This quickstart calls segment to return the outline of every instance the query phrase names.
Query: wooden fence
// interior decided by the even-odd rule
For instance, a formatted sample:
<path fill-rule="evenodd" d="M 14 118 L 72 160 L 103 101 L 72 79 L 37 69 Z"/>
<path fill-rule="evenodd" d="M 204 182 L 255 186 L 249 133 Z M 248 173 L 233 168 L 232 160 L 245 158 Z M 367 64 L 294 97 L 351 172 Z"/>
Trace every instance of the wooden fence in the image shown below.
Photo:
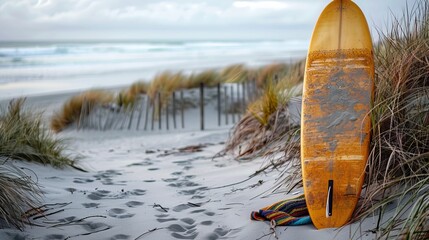
<path fill-rule="evenodd" d="M 92 106 L 89 104 L 83 104 L 80 117 L 76 124 L 77 130 L 84 130 L 88 129 L 104 131 L 111 130 L 136 130 L 151 131 L 183 129 L 198 129 L 203 130 L 217 127 L 230 125 L 236 123 L 246 111 L 247 105 L 257 97 L 259 92 L 254 81 L 248 81 L 243 83 L 219 84 L 214 87 L 208 87 L 203 84 L 197 89 L 182 90 L 173 92 L 171 96 L 164 97 L 161 93 L 157 93 L 154 99 L 150 99 L 148 95 L 140 95 L 135 103 L 127 106 L 107 105 L 100 105 Z"/>

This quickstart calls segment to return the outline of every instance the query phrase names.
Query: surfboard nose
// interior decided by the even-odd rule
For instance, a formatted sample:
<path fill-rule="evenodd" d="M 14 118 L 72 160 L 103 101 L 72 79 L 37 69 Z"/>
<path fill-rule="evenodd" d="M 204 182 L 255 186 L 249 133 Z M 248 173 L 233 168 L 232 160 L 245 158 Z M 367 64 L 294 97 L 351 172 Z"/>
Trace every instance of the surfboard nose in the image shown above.
<path fill-rule="evenodd" d="M 347 0 L 334 0 L 322 12 L 313 31 L 312 40 L 310 47 L 312 49 L 327 50 L 325 51 L 340 49 L 349 49 L 353 48 L 358 49 L 372 49 L 372 41 L 368 25 L 365 17 L 362 11 L 353 1 Z"/>

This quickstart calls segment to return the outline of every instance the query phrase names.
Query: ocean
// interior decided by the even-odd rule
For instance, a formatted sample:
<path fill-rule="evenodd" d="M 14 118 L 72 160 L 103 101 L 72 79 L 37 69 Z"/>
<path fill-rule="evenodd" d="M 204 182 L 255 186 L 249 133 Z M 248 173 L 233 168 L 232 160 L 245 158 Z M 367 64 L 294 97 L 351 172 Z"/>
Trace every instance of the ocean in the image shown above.
<path fill-rule="evenodd" d="M 107 88 L 127 85 L 138 80 L 150 81 L 153 76 L 162 71 L 181 71 L 185 73 L 196 72 L 211 68 L 219 68 L 240 63 L 250 66 L 258 66 L 275 62 L 289 62 L 305 57 L 307 43 L 303 42 L 275 41 L 130 41 L 114 42 L 92 41 L 90 42 L 0 42 L 0 99 L 73 91 L 94 88 Z"/>

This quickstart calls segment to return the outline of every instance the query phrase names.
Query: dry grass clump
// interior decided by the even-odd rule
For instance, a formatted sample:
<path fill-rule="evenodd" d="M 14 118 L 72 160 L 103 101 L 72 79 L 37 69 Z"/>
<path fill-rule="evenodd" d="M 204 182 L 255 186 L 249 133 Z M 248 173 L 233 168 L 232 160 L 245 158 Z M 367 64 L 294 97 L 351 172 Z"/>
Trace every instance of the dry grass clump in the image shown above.
<path fill-rule="evenodd" d="M 281 63 L 274 63 L 276 64 L 271 64 L 264 67 L 260 70 L 258 75 L 257 78 L 257 84 L 260 88 L 271 82 L 276 82 L 276 83 L 286 75 L 289 71 L 289 65 Z"/>
<path fill-rule="evenodd" d="M 84 92 L 78 95 L 73 97 L 66 102 L 60 112 L 58 112 L 52 117 L 51 122 L 51 127 L 55 132 L 59 132 L 65 129 L 69 125 L 78 121 L 82 114 L 88 115 L 93 109 L 97 105 L 101 105 L 111 103 L 114 101 L 114 95 L 109 92 L 101 90 L 89 90 L 91 91 Z"/>
<path fill-rule="evenodd" d="M 51 165 L 55 167 L 74 166 L 75 160 L 64 154 L 65 144 L 63 140 L 55 138 L 46 129 L 43 125 L 42 119 L 42 115 L 25 110 L 23 106 L 25 100 L 21 99 L 11 101 L 11 102 L 7 111 L 3 110 L 0 114 L 0 158 L 20 160 L 35 162 Z"/>
<path fill-rule="evenodd" d="M 199 87 L 201 83 L 208 87 L 213 87 L 222 82 L 222 77 L 217 71 L 210 69 L 211 70 L 206 70 L 202 72 L 195 74 L 193 74 L 187 78 L 184 82 L 183 88 L 188 89 L 195 88 Z"/>
<path fill-rule="evenodd" d="M 137 102 L 138 96 L 143 94 L 147 94 L 150 85 L 146 82 L 142 81 L 138 81 L 138 82 L 133 83 L 129 88 L 120 92 L 117 97 L 117 102 L 118 106 L 126 106 L 124 107 L 132 106 Z"/>
<path fill-rule="evenodd" d="M 270 116 L 277 110 L 281 101 L 280 100 L 281 96 L 278 90 L 271 84 L 269 84 L 264 91 L 261 97 L 255 101 L 250 104 L 248 108 L 248 112 L 257 120 L 264 126 L 268 126 Z"/>
<path fill-rule="evenodd" d="M 247 112 L 240 121 L 234 128 L 233 132 L 222 153 L 232 153 L 238 157 L 243 159 L 252 158 L 256 156 L 268 156 L 275 152 L 281 151 L 285 142 L 291 142 L 297 131 L 298 126 L 290 121 L 289 105 L 291 97 L 301 94 L 300 90 L 295 88 L 303 79 L 303 74 L 300 72 L 303 68 L 303 60 L 289 67 L 289 71 L 285 74 L 278 83 L 269 82 L 266 86 L 261 96 L 249 105 Z"/>
<path fill-rule="evenodd" d="M 396 19 L 387 33 L 380 33 L 382 39 L 375 50 L 376 68 L 376 89 L 373 109 L 371 115 L 373 128 L 371 146 L 372 151 L 369 160 L 365 183 L 366 190 L 361 203 L 361 207 L 356 210 L 354 220 L 362 219 L 379 210 L 379 217 L 384 216 L 384 210 L 388 204 L 397 204 L 397 208 L 392 218 L 388 219 L 387 224 L 378 224 L 378 228 L 380 237 L 414 239 L 429 239 L 429 208 L 427 202 L 429 198 L 429 3 L 420 1 L 410 9 L 406 10 L 402 19 Z M 407 212 L 411 207 L 411 213 Z"/>
<path fill-rule="evenodd" d="M 0 219 L 5 223 L 6 227 L 15 227 L 21 230 L 24 228 L 25 216 L 26 209 L 34 208 L 39 201 L 39 197 L 40 191 L 32 179 L 19 169 L 8 162 L 4 160 L 0 160 Z"/>
<path fill-rule="evenodd" d="M 225 68 L 221 71 L 221 77 L 223 80 L 223 82 L 234 83 L 238 83 L 243 82 L 248 80 L 248 69 L 242 64 L 234 64 L 236 65 L 232 65 Z"/>
<path fill-rule="evenodd" d="M 173 92 L 183 87 L 183 83 L 186 78 L 181 72 L 175 73 L 167 71 L 164 72 L 159 74 L 155 76 L 155 77 L 150 84 L 150 85 L 147 91 L 148 96 L 152 99 L 153 102 L 156 97 L 157 97 L 157 93 L 161 95 L 161 102 L 166 103 L 168 99 L 169 99 Z"/>
<path fill-rule="evenodd" d="M 63 140 L 55 138 L 43 125 L 42 120 L 42 115 L 38 113 L 34 113 L 24 108 L 24 99 L 12 100 L 7 109 L 0 109 L 0 220 L 1 224 L 0 229 L 5 223 L 7 227 L 15 227 L 21 230 L 27 220 L 25 214 L 25 209 L 34 208 L 38 202 L 40 192 L 36 184 L 26 173 L 13 165 L 11 160 L 17 160 L 35 162 L 43 164 L 48 164 L 55 167 L 71 166 L 77 169 L 82 170 L 75 166 L 76 160 L 68 156 L 64 153 L 66 145 Z"/>

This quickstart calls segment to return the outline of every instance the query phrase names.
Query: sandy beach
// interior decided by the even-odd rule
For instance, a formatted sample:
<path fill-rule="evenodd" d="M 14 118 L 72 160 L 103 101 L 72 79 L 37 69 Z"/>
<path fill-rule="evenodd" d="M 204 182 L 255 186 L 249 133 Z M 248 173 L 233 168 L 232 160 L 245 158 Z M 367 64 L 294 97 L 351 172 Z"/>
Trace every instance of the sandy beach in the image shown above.
<path fill-rule="evenodd" d="M 302 190 L 298 190 L 288 195 L 280 190 L 272 192 L 279 173 L 274 171 L 248 178 L 259 169 L 265 159 L 260 158 L 242 162 L 234 160 L 232 156 L 214 157 L 222 150 L 230 132 L 231 125 L 204 131 L 192 130 L 184 130 L 172 132 L 117 131 L 78 131 L 71 129 L 57 135 L 69 139 L 70 147 L 68 154 L 82 156 L 78 164 L 89 172 L 81 172 L 71 168 L 61 170 L 32 163 L 12 162 L 24 169 L 30 169 L 26 172 L 38 183 L 43 194 L 41 204 L 46 211 L 29 218 L 31 223 L 24 231 L 1 229 L 0 234 L 1 239 L 42 239 L 46 240 L 67 239 L 275 239 L 268 222 L 250 221 L 250 213 L 275 202 L 302 194 Z M 276 227 L 276 236 L 281 239 L 373 239 L 373 234 L 369 232 L 374 226 L 374 219 L 368 219 L 362 225 L 358 223 L 339 229 L 316 230 L 313 225 L 290 227 Z M 36 105 L 45 103 L 50 96 L 32 101 Z M 58 103 L 53 96 L 51 102 Z"/>

